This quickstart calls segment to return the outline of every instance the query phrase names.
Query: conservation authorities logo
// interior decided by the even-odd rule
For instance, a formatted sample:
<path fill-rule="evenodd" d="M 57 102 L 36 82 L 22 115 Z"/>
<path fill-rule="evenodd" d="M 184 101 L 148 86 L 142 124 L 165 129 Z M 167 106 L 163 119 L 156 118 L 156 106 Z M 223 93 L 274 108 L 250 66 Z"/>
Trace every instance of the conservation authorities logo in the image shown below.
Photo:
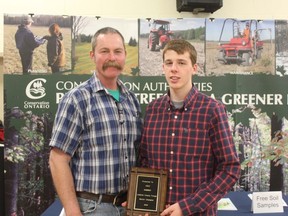
<path fill-rule="evenodd" d="M 24 109 L 49 109 L 50 107 L 50 103 L 46 101 L 38 101 L 41 99 L 45 97 L 46 95 L 46 90 L 44 86 L 46 82 L 46 79 L 42 78 L 36 78 L 29 82 L 27 86 L 25 91 L 26 95 L 29 99 L 29 100 L 24 101 Z"/>

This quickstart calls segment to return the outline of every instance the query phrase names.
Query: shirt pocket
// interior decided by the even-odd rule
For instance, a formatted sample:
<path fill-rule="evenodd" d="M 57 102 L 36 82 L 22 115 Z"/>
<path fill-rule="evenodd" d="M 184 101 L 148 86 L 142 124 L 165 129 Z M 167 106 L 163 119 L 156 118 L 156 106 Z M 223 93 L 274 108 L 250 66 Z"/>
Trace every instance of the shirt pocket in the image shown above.
<path fill-rule="evenodd" d="M 99 148 L 103 148 L 108 145 L 110 144 L 109 139 L 113 136 L 113 132 L 117 133 L 118 131 L 118 121 L 115 117 L 111 115 L 109 118 L 109 116 L 99 112 L 95 111 L 93 111 L 86 120 L 85 119 L 84 126 L 83 137 L 85 143 L 90 143 L 88 144 L 96 146 Z M 87 142 L 85 142 L 86 139 Z"/>
<path fill-rule="evenodd" d="M 180 131 L 179 141 L 180 145 L 180 153 L 183 158 L 187 157 L 187 156 L 191 157 L 206 159 L 208 154 L 210 153 L 210 147 L 208 131 L 206 129 L 200 128 L 181 128 Z"/>
<path fill-rule="evenodd" d="M 95 111 L 94 111 L 93 115 L 92 112 L 86 119 L 84 123 L 85 125 L 84 124 L 87 133 L 95 133 L 95 132 L 103 130 L 105 122 L 101 121 L 100 114 Z"/>

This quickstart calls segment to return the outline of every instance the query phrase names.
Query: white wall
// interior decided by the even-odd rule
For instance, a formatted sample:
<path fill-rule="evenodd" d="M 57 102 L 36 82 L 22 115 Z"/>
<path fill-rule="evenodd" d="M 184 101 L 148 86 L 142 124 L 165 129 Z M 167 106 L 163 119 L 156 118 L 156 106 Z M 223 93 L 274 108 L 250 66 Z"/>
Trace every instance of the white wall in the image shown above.
<path fill-rule="evenodd" d="M 190 12 L 183 12 L 179 13 L 176 9 L 176 0 L 45 0 L 39 1 L 31 0 L 1 0 L 0 12 L 0 53 L 3 52 L 3 45 L 2 41 L 3 35 L 3 13 L 17 14 L 32 13 L 37 14 L 60 15 L 70 15 L 97 16 L 121 18 L 181 18 L 203 17 L 226 18 L 234 18 L 243 19 L 247 18 L 264 19 L 288 19 L 288 11 L 287 13 L 288 4 L 288 0 L 277 0 L 273 1 L 269 0 L 223 0 L 223 7 L 212 14 L 208 13 L 200 13 L 195 15 Z"/>
<path fill-rule="evenodd" d="M 253 19 L 288 19 L 288 11 L 287 13 L 288 4 L 288 0 L 278 0 L 274 1 L 266 0 L 223 0 L 223 7 L 212 14 L 202 13 L 195 15 L 190 12 L 183 12 L 179 13 L 176 9 L 176 0 L 45 0 L 36 0 L 1 0 L 0 15 L 0 56 L 3 55 L 3 13 L 16 14 L 23 14 L 27 13 L 55 15 L 69 15 L 98 16 L 106 17 L 123 18 L 189 18 L 198 17 L 231 18 L 244 19 L 248 18 Z M 0 76 L 0 119 L 3 119 L 3 78 L 1 73 Z"/>

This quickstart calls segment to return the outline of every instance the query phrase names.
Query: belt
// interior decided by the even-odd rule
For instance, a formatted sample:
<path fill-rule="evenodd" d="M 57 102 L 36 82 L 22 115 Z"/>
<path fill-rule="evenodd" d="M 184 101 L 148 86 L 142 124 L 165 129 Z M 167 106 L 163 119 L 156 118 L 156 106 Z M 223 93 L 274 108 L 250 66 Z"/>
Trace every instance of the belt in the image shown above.
<path fill-rule="evenodd" d="M 114 195 L 106 194 L 95 194 L 88 192 L 78 192 L 77 190 L 76 195 L 76 196 L 82 198 L 97 201 L 99 201 L 100 197 L 102 196 L 101 202 L 106 203 L 111 203 L 116 206 L 121 206 L 121 204 L 127 200 L 127 191 L 120 191 L 118 194 Z"/>

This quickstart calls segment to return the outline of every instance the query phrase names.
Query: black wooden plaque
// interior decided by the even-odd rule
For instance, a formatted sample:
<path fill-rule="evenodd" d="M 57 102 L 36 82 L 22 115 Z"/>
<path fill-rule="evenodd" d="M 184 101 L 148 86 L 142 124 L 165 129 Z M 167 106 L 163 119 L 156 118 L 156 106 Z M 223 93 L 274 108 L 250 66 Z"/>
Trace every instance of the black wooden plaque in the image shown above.
<path fill-rule="evenodd" d="M 168 178 L 167 171 L 160 169 L 142 168 L 136 167 L 131 168 L 130 176 L 128 193 L 127 204 L 127 215 L 132 216 L 139 216 L 139 214 L 143 214 L 148 213 L 152 216 L 158 216 L 164 210 L 165 206 L 167 187 L 167 182 Z"/>

